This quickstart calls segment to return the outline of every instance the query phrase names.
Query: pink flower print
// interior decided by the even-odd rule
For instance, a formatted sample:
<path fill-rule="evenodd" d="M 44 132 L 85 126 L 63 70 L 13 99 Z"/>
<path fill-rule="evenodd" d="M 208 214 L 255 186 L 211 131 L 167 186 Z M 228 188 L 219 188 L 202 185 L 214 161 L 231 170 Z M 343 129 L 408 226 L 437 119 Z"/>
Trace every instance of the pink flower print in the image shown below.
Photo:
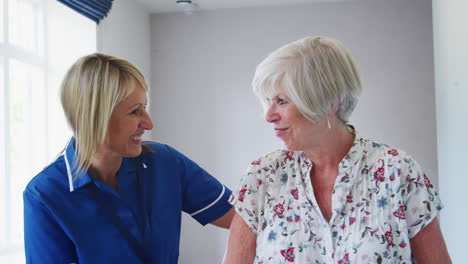
<path fill-rule="evenodd" d="M 295 214 L 293 216 L 289 216 L 285 219 L 289 222 L 299 222 L 300 220 L 300 216 Z"/>
<path fill-rule="evenodd" d="M 353 200 L 351 195 L 346 195 L 347 204 L 348 203 L 353 203 Z"/>
<path fill-rule="evenodd" d="M 395 156 L 398 156 L 398 151 L 396 149 L 392 149 L 388 151 L 388 154 Z"/>
<path fill-rule="evenodd" d="M 356 217 L 349 217 L 349 224 L 350 226 L 355 223 L 356 219 Z"/>
<path fill-rule="evenodd" d="M 284 209 L 283 204 L 278 204 L 276 205 L 275 205 L 274 209 L 275 215 L 282 216 L 283 216 L 284 212 Z"/>
<path fill-rule="evenodd" d="M 298 201 L 298 189 L 297 188 L 295 189 L 290 190 L 290 192 L 296 201 L 297 199 Z"/>
<path fill-rule="evenodd" d="M 431 188 L 432 186 L 432 185 L 429 179 L 426 175 L 427 174 L 423 174 L 424 180 L 424 181 L 426 188 Z"/>
<path fill-rule="evenodd" d="M 245 189 L 241 189 L 239 192 L 239 196 L 238 199 L 241 203 L 242 202 L 244 201 L 244 197 L 247 190 L 248 189 L 243 188 Z"/>
<path fill-rule="evenodd" d="M 394 216 L 398 218 L 404 220 L 402 219 L 406 219 L 405 212 L 405 207 L 406 206 L 400 205 L 399 209 L 393 213 Z"/>
<path fill-rule="evenodd" d="M 382 166 L 377 169 L 377 171 L 375 171 L 374 175 L 376 182 L 383 182 L 385 178 L 384 179 L 385 172 L 384 165 L 384 161 L 382 160 L 378 160 L 382 162 Z"/>
<path fill-rule="evenodd" d="M 388 247 L 394 246 L 393 239 L 393 235 L 391 231 L 387 231 L 385 234 L 385 238 L 388 244 Z"/>
<path fill-rule="evenodd" d="M 407 244 L 403 239 L 399 245 L 400 248 L 404 248 L 408 245 Z"/>
<path fill-rule="evenodd" d="M 285 259 L 289 262 L 294 262 L 295 257 L 294 252 L 294 247 L 291 247 L 286 250 L 282 250 L 280 251 L 282 256 L 286 258 Z"/>
<path fill-rule="evenodd" d="M 284 160 L 286 161 L 287 160 L 293 160 L 293 156 L 294 152 L 290 151 L 289 151 L 287 152 L 286 152 L 285 156 L 286 156 Z"/>
<path fill-rule="evenodd" d="M 262 180 L 259 179 L 257 183 L 257 187 L 260 187 L 262 184 L 263 183 Z"/>
<path fill-rule="evenodd" d="M 374 174 L 376 181 L 384 181 L 384 176 L 385 170 L 383 168 L 379 168 Z"/>
<path fill-rule="evenodd" d="M 349 259 L 349 253 L 346 253 L 343 258 L 344 259 L 339 260 L 338 263 L 339 264 L 349 264 L 351 263 Z"/>
<path fill-rule="evenodd" d="M 260 165 L 260 159 L 257 160 L 252 162 L 251 165 Z"/>

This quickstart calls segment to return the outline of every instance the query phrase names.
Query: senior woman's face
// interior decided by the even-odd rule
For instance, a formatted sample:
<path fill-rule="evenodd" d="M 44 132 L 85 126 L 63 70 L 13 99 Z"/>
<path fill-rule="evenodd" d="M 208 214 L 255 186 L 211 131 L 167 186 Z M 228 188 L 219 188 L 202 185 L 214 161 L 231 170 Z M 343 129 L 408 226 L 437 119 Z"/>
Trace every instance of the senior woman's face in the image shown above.
<path fill-rule="evenodd" d="M 269 105 L 265 114 L 266 121 L 272 123 L 277 137 L 279 137 L 284 143 L 288 150 L 301 151 L 306 151 L 314 146 L 314 139 L 323 132 L 321 126 L 308 120 L 300 113 L 295 104 L 291 102 L 287 95 L 283 91 L 279 91 L 268 99 Z"/>
<path fill-rule="evenodd" d="M 113 153 L 125 157 L 136 157 L 142 152 L 142 136 L 146 130 L 151 130 L 153 127 L 153 123 L 150 117 L 146 111 L 147 97 L 145 89 L 138 83 L 131 94 L 120 102 L 117 105 L 112 113 L 109 125 L 108 136 L 106 140 L 105 147 Z"/>

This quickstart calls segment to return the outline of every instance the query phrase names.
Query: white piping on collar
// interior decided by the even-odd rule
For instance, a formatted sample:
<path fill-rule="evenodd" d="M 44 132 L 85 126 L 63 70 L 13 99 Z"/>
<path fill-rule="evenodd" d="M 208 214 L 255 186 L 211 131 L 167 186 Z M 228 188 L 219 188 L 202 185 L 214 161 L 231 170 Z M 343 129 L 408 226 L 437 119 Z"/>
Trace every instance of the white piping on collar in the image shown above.
<path fill-rule="evenodd" d="M 189 215 L 191 216 L 195 216 L 195 215 L 200 213 L 208 209 L 217 203 L 223 196 L 225 192 L 225 186 L 223 185 L 222 184 L 223 188 L 221 193 L 217 198 L 217 199 L 207 206 Z"/>
<path fill-rule="evenodd" d="M 67 173 L 69 184 L 70 192 L 74 192 L 73 179 L 70 167 L 67 156 L 66 151 L 67 153 L 68 146 L 67 144 L 67 147 L 64 152 L 64 157 L 66 165 Z"/>
<path fill-rule="evenodd" d="M 70 142 L 67 145 L 67 146 L 64 152 L 64 157 L 66 165 L 67 173 L 69 184 L 70 193 L 74 191 L 73 178 L 73 177 L 68 160 L 67 154 L 68 145 Z M 142 162 L 144 168 L 147 168 L 147 166 L 146 164 Z M 215 201 L 215 202 L 220 199 L 220 197 Z M 223 187 L 223 194 L 224 192 L 224 185 Z M 211 205 L 212 204 L 208 205 L 211 206 Z M 204 210 L 203 208 L 202 210 Z"/>

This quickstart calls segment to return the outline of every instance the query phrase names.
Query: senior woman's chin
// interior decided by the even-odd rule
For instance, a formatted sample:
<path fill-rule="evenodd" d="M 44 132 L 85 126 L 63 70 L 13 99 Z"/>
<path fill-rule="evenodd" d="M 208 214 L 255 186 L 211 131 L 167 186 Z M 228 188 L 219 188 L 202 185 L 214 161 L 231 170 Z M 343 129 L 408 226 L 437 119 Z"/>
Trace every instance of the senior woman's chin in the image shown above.
<path fill-rule="evenodd" d="M 283 142 L 283 146 L 285 150 L 292 151 L 304 151 L 304 148 L 301 147 L 297 145 L 291 144 L 287 144 Z"/>
<path fill-rule="evenodd" d="M 281 137 L 280 139 L 284 149 L 291 151 L 302 151 L 303 149 L 303 145 L 300 141 L 299 143 L 298 140 L 292 139 L 289 137 Z"/>

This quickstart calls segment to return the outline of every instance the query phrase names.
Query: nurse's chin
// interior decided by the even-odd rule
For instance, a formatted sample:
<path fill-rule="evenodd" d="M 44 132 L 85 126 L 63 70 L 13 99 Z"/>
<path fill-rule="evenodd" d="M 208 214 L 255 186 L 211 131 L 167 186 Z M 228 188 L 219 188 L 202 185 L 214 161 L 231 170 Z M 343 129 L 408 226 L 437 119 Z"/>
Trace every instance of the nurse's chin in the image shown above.
<path fill-rule="evenodd" d="M 138 157 L 142 152 L 142 148 L 141 144 L 138 148 L 138 149 L 133 150 L 129 151 L 126 152 L 125 155 L 126 158 L 131 158 Z"/>

